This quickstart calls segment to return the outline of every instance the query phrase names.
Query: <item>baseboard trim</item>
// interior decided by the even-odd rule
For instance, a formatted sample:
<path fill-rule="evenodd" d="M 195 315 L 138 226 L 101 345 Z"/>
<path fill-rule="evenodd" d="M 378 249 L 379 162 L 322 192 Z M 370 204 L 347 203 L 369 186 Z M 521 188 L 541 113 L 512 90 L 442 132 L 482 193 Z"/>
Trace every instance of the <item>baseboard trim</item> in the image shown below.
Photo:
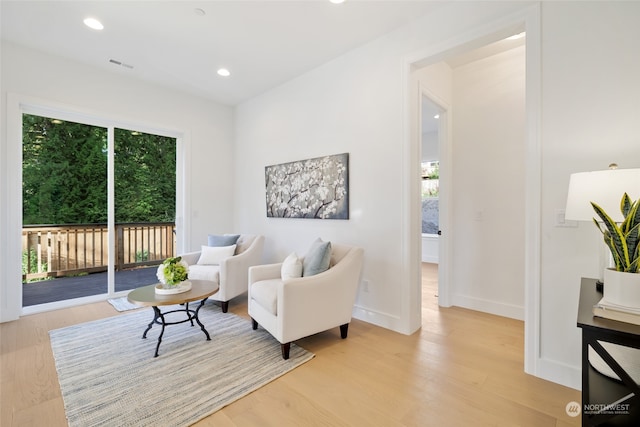
<path fill-rule="evenodd" d="M 582 373 L 581 369 L 582 368 L 545 358 L 538 358 L 536 362 L 537 369 L 535 375 L 537 377 L 568 387 L 578 390 L 582 390 Z"/>
<path fill-rule="evenodd" d="M 389 313 L 369 308 L 356 304 L 354 307 L 352 316 L 356 319 L 400 333 L 408 334 L 402 330 L 401 319 L 400 317 Z"/>
<path fill-rule="evenodd" d="M 524 320 L 524 306 L 520 306 L 489 300 L 456 294 L 458 295 L 453 295 L 452 301 L 452 305 L 501 316 L 519 320 Z"/>

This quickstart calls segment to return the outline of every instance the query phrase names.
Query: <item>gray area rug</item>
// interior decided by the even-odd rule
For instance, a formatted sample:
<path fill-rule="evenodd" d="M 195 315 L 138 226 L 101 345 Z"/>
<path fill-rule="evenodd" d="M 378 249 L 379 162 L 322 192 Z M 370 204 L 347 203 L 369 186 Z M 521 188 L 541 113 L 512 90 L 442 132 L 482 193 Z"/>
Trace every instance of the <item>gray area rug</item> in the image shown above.
<path fill-rule="evenodd" d="M 71 427 L 106 426 L 188 426 L 281 376 L 313 358 L 314 354 L 292 344 L 290 360 L 282 360 L 279 342 L 263 329 L 253 330 L 250 321 L 229 313 L 223 314 L 216 305 L 205 305 L 200 311 L 200 318 L 211 336 L 210 342 L 198 326 L 191 327 L 189 323 L 167 326 L 159 351 L 159 357 L 153 357 L 161 327 L 154 325 L 143 340 L 141 336 L 154 314 L 150 308 L 95 321 L 50 331 L 51 343 L 68 422 Z M 168 314 L 168 321 L 180 320 L 184 313 Z"/>
<path fill-rule="evenodd" d="M 120 312 L 132 310 L 142 308 L 142 306 L 137 305 L 133 304 L 128 301 L 127 297 L 119 297 L 121 298 L 107 299 L 108 303 L 112 305 L 116 310 Z"/>

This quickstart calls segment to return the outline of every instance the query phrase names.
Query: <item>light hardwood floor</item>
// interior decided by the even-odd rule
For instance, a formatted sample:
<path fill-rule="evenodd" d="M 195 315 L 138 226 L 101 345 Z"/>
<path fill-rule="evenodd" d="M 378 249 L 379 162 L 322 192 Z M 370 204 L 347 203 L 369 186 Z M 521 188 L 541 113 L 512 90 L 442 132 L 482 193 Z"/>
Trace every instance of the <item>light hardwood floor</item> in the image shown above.
<path fill-rule="evenodd" d="M 347 339 L 341 341 L 338 328 L 298 341 L 299 345 L 317 354 L 313 360 L 196 424 L 196 426 L 534 426 L 578 426 L 581 419 L 568 417 L 564 408 L 569 401 L 580 401 L 580 392 L 527 375 L 523 371 L 523 322 L 458 308 L 437 308 L 436 266 L 423 264 L 423 328 L 409 337 L 357 320 L 352 321 Z M 106 301 L 67 309 L 27 316 L 17 321 L 0 324 L 1 355 L 0 364 L 0 425 L 4 427 L 31 426 L 66 426 L 66 420 L 48 335 L 49 330 L 118 314 Z M 246 317 L 246 303 L 241 299 L 230 304 L 230 311 Z M 207 365 L 203 360 L 203 369 L 216 369 Z"/>

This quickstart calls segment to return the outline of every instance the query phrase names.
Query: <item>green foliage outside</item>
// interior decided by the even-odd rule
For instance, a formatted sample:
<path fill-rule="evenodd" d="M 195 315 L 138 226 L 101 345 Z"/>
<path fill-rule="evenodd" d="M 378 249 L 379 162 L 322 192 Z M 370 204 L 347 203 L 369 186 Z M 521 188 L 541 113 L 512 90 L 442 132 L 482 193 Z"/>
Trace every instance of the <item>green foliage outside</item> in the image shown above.
<path fill-rule="evenodd" d="M 149 260 L 149 251 L 145 250 L 143 251 L 137 251 L 135 261 L 138 262 L 144 262 Z"/>
<path fill-rule="evenodd" d="M 23 225 L 47 224 L 82 224 L 107 222 L 107 129 L 78 123 L 25 114 L 23 118 Z M 175 220 L 176 141 L 172 138 L 119 129 L 115 130 L 115 222 L 171 222 Z"/>
<path fill-rule="evenodd" d="M 107 184 L 106 180 L 107 160 L 106 152 L 107 136 L 106 129 L 70 122 L 63 122 L 33 115 L 23 115 L 23 224 L 58 224 L 107 222 Z"/>
<path fill-rule="evenodd" d="M 37 273 L 37 253 L 33 249 L 28 251 L 22 251 L 22 274 Z M 47 267 L 47 263 L 43 261 L 43 265 L 45 272 Z"/>
<path fill-rule="evenodd" d="M 439 179 L 439 163 L 437 163 L 432 167 L 427 170 L 427 172 L 426 177 L 429 179 Z"/>
<path fill-rule="evenodd" d="M 173 222 L 175 219 L 176 141 L 172 138 L 120 129 L 115 129 L 115 222 Z"/>
<path fill-rule="evenodd" d="M 422 162 L 422 199 L 438 197 L 439 195 L 439 161 L 434 161 L 430 162 Z"/>

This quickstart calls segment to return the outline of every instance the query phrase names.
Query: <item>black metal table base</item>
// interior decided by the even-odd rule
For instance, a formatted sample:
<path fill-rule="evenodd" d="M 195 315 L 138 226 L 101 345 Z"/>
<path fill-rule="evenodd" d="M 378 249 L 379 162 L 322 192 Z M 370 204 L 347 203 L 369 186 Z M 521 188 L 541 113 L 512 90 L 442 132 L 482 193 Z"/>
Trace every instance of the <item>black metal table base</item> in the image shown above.
<path fill-rule="evenodd" d="M 203 298 L 195 310 L 189 309 L 189 302 L 185 303 L 185 308 L 181 309 L 173 310 L 162 313 L 158 306 L 152 306 L 154 313 L 154 318 L 148 325 L 142 336 L 143 340 L 147 338 L 147 333 L 155 323 L 163 326 L 159 336 L 154 357 L 158 357 L 159 353 L 159 349 L 166 326 L 179 324 L 189 322 L 194 326 L 194 319 L 205 334 L 208 341 L 211 340 L 209 333 L 199 319 L 198 314 L 200 309 L 208 298 Z M 181 321 L 169 322 L 166 321 L 164 316 L 171 313 L 175 313 L 177 312 L 183 312 L 187 314 L 187 318 Z"/>

